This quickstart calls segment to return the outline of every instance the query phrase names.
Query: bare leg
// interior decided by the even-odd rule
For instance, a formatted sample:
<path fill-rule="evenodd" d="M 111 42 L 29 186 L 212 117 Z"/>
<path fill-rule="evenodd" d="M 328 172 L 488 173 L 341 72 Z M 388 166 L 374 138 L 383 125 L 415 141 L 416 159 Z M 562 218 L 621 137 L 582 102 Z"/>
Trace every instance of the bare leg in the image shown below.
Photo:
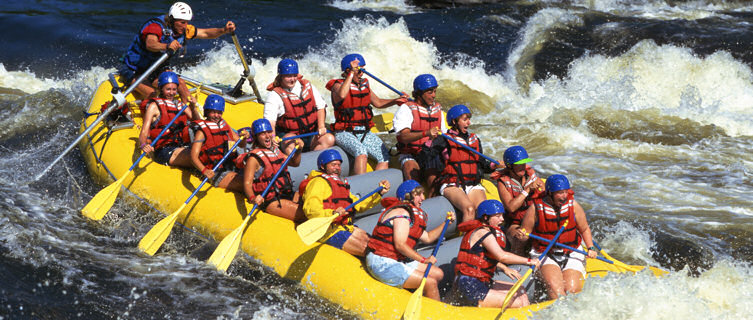
<path fill-rule="evenodd" d="M 495 281 L 485 299 L 479 302 L 479 307 L 501 308 L 506 297 L 509 291 L 514 284 L 507 282 Z M 529 300 L 523 289 L 519 289 L 513 297 L 509 307 L 516 308 L 527 306 L 531 303 Z"/>
<path fill-rule="evenodd" d="M 461 188 L 455 187 L 446 187 L 444 190 L 443 195 L 456 207 L 460 209 L 460 213 L 462 213 L 462 222 L 469 221 L 475 219 L 475 208 L 472 202 L 468 196 Z"/>
<path fill-rule="evenodd" d="M 351 236 L 347 239 L 343 246 L 342 250 L 343 250 L 353 255 L 361 257 L 365 256 L 366 252 L 367 245 L 369 238 L 368 234 L 363 230 L 356 227 L 353 231 Z"/>
<path fill-rule="evenodd" d="M 576 270 L 568 269 L 563 272 L 564 282 L 565 289 L 566 293 L 579 293 L 582 289 L 582 273 Z"/>
<path fill-rule="evenodd" d="M 468 195 L 474 209 L 476 208 L 477 208 L 479 204 L 485 200 L 486 200 L 486 194 L 484 190 L 477 189 L 473 189 Z M 474 214 L 475 214 L 475 210 L 474 210 Z"/>
<path fill-rule="evenodd" d="M 389 162 L 385 161 L 386 162 L 381 162 L 377 163 L 377 164 L 374 170 L 376 171 L 380 170 L 384 170 L 389 168 Z"/>
<path fill-rule="evenodd" d="M 268 204 L 265 211 L 270 214 L 290 220 L 295 221 L 303 220 L 305 216 L 301 210 L 298 210 L 299 205 L 292 201 L 285 199 L 280 199 L 279 201 L 275 200 Z M 301 216 L 298 216 L 298 212 L 300 212 Z"/>
<path fill-rule="evenodd" d="M 426 182 L 428 186 L 426 191 L 427 197 L 433 197 L 436 191 L 435 181 L 439 174 L 437 170 L 435 169 L 427 169 L 424 171 L 426 178 Z"/>
<path fill-rule="evenodd" d="M 421 176 L 420 169 L 417 161 L 413 160 L 405 161 L 402 167 L 403 179 L 406 180 L 411 179 L 416 181 L 421 182 L 420 178 Z"/>
<path fill-rule="evenodd" d="M 316 136 L 312 139 L 310 149 L 314 151 L 326 149 L 332 147 L 335 143 L 335 139 L 334 135 L 330 133 L 327 133 L 321 136 Z"/>
<path fill-rule="evenodd" d="M 432 266 L 425 283 L 423 295 L 429 298 L 439 301 L 440 297 L 438 286 L 439 281 L 444 277 L 443 271 L 437 267 Z M 423 278 L 427 265 L 427 264 L 420 263 L 418 267 L 403 284 L 403 288 L 410 289 L 418 288 Z"/>
<path fill-rule="evenodd" d="M 527 243 L 526 241 L 520 241 L 514 236 L 520 228 L 520 225 L 514 224 L 508 227 L 506 231 L 506 240 L 510 242 L 511 248 L 511 252 L 518 255 L 523 256 L 528 254 L 525 251 L 525 247 Z"/>
<path fill-rule="evenodd" d="M 176 148 L 172 154 L 169 161 L 169 165 L 178 167 L 189 168 L 193 168 L 193 165 L 191 161 L 190 154 L 190 149 L 184 148 Z"/>
<path fill-rule="evenodd" d="M 555 299 L 559 297 L 565 295 L 563 274 L 559 266 L 553 265 L 546 265 L 541 267 L 541 274 L 543 279 L 547 286 L 547 294 L 550 299 Z"/>
<path fill-rule="evenodd" d="M 228 190 L 242 193 L 244 192 L 243 185 L 243 176 L 239 175 L 235 172 L 229 172 L 220 182 L 217 187 L 223 188 Z"/>
<path fill-rule="evenodd" d="M 355 157 L 354 163 L 354 167 L 352 175 L 359 175 L 367 172 L 367 156 L 368 155 L 364 154 L 363 155 L 359 155 Z"/>

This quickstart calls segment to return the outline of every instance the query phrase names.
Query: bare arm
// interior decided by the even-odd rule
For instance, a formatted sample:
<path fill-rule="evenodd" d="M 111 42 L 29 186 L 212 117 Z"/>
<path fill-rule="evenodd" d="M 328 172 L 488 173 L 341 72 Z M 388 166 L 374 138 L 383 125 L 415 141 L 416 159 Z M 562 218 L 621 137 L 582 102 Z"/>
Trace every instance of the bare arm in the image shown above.
<path fill-rule="evenodd" d="M 338 103 L 343 100 L 347 97 L 350 91 L 350 85 L 352 82 L 354 76 L 354 72 L 350 71 L 345 79 L 342 83 L 337 83 L 333 84 L 331 92 L 333 103 Z"/>
<path fill-rule="evenodd" d="M 249 156 L 246 162 L 246 165 L 243 172 L 243 188 L 247 199 L 253 200 L 256 195 L 253 190 L 253 182 L 255 174 L 259 168 L 260 164 L 255 156 Z"/>
<path fill-rule="evenodd" d="M 425 258 L 419 254 L 416 250 L 407 244 L 407 240 L 410 228 L 410 224 L 408 218 L 398 218 L 392 220 L 393 226 L 393 242 L 397 251 L 407 257 L 416 261 L 421 261 Z M 409 215 L 404 209 L 396 209 L 392 211 L 396 215 L 400 214 L 405 215 Z"/>
<path fill-rule="evenodd" d="M 522 221 L 521 226 L 522 228 L 518 230 L 517 238 L 522 241 L 526 241 L 529 237 L 523 233 L 532 231 L 536 221 L 535 208 L 534 206 L 530 206 L 527 210 L 525 215 Z"/>
<path fill-rule="evenodd" d="M 373 91 L 370 92 L 370 97 L 371 103 L 374 107 L 379 108 L 386 108 L 394 105 L 404 101 L 404 100 L 408 99 L 408 96 L 404 94 L 400 97 L 395 99 L 382 99 Z"/>
<path fill-rule="evenodd" d="M 229 33 L 234 32 L 235 26 L 232 21 L 228 21 L 223 28 L 197 28 L 196 34 L 195 38 L 200 39 L 214 39 L 225 34 Z"/>
<path fill-rule="evenodd" d="M 165 51 L 169 48 L 175 51 L 182 47 L 178 41 L 174 40 L 169 44 L 165 44 L 160 41 L 156 34 L 148 34 L 146 37 L 146 50 L 153 52 L 161 52 Z"/>
<path fill-rule="evenodd" d="M 585 213 L 583 209 L 577 201 L 573 201 L 574 205 L 574 213 L 576 222 L 576 226 L 578 230 L 586 244 L 589 248 L 594 246 L 591 231 L 588 222 L 587 222 Z"/>
<path fill-rule="evenodd" d="M 148 106 L 144 115 L 142 126 L 139 136 L 138 142 L 140 149 L 144 152 L 153 152 L 154 150 L 149 144 L 148 146 L 149 131 L 151 127 L 151 124 L 154 118 L 158 113 L 158 108 L 156 103 L 152 102 Z"/>
<path fill-rule="evenodd" d="M 474 235 L 471 236 L 471 243 L 475 242 L 474 238 L 478 239 L 488 234 L 491 234 L 483 239 L 482 244 L 489 255 L 494 259 L 505 264 L 526 264 L 530 265 L 529 262 L 530 260 L 512 253 L 504 251 L 499 245 L 495 239 L 494 235 L 488 230 L 477 230 Z"/>
<path fill-rule="evenodd" d="M 325 125 L 326 112 L 325 108 L 323 108 L 317 110 L 317 122 L 318 134 L 323 136 L 326 132 L 326 123 Z"/>

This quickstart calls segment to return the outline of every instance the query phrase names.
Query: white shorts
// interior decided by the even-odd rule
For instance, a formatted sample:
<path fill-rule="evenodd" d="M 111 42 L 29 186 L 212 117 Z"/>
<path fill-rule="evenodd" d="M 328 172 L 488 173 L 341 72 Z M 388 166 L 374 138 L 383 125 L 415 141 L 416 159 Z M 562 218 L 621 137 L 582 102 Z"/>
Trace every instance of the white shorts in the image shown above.
<path fill-rule="evenodd" d="M 471 191 L 476 190 L 480 190 L 484 192 L 485 193 L 486 191 L 484 187 L 480 184 L 475 185 L 471 186 L 466 186 L 462 187 L 463 191 L 467 194 L 470 194 Z M 439 193 L 444 196 L 444 192 L 447 187 L 457 187 L 457 185 L 453 184 L 442 184 Z"/>
<path fill-rule="evenodd" d="M 542 264 L 542 266 L 547 265 L 553 265 L 559 267 L 562 271 L 569 270 L 575 270 L 580 272 L 584 277 L 586 276 L 585 263 L 586 258 L 583 254 L 573 251 L 566 255 L 550 253 L 546 259 Z M 542 254 L 534 249 L 531 249 L 529 253 L 531 258 L 538 257 Z"/>

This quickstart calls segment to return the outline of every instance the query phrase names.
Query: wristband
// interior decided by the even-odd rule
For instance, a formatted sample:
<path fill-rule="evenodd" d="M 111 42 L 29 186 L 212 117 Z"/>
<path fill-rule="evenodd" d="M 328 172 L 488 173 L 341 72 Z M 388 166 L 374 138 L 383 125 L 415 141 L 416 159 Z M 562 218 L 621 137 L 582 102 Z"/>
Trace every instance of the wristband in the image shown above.
<path fill-rule="evenodd" d="M 202 174 L 206 175 L 205 172 L 206 171 L 209 169 L 206 167 L 204 167 L 201 171 Z"/>
<path fill-rule="evenodd" d="M 523 197 L 527 197 L 529 194 L 530 193 L 524 190 L 520 193 L 523 195 L 525 196 Z"/>
<path fill-rule="evenodd" d="M 593 251 L 598 252 L 597 248 L 594 246 L 592 246 L 588 248 L 588 250 L 592 250 Z"/>
<path fill-rule="evenodd" d="M 422 137 L 426 137 L 427 136 L 426 131 L 422 131 Z"/>
<path fill-rule="evenodd" d="M 527 264 L 530 265 L 531 265 L 531 260 L 529 257 L 527 260 Z"/>
<path fill-rule="evenodd" d="M 145 148 L 143 147 L 147 145 L 147 143 L 142 143 L 140 147 L 141 148 Z"/>
<path fill-rule="evenodd" d="M 426 257 L 422 257 L 421 261 L 419 262 L 424 263 L 426 263 L 424 262 L 428 259 Z"/>

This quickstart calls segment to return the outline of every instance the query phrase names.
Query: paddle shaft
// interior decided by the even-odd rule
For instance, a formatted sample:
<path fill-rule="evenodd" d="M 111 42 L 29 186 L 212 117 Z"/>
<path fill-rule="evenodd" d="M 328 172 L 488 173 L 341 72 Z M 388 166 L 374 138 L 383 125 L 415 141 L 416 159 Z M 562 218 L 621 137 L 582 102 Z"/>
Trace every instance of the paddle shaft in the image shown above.
<path fill-rule="evenodd" d="M 435 247 L 432 252 L 432 256 L 436 256 L 436 255 L 441 244 L 444 238 L 445 231 L 447 230 L 448 226 L 450 223 L 450 218 L 446 219 L 441 233 L 437 241 L 437 243 Z M 425 279 L 428 275 L 432 266 L 432 263 L 429 263 L 426 268 L 423 278 Z"/>
<path fill-rule="evenodd" d="M 312 132 L 298 135 L 287 137 L 280 139 L 283 141 L 285 141 L 293 139 L 302 138 L 310 136 L 313 136 L 318 134 L 318 131 L 314 131 L 316 132 Z"/>
<path fill-rule="evenodd" d="M 225 154 L 221 160 L 214 166 L 213 167 L 212 171 L 216 172 L 217 169 L 220 168 L 223 163 L 236 148 L 240 143 L 243 139 L 238 139 L 240 140 L 236 141 L 229 151 Z M 195 196 L 202 187 L 209 179 L 208 177 L 205 177 L 201 183 L 184 203 L 187 204 L 189 203 L 191 199 Z"/>
<path fill-rule="evenodd" d="M 557 242 L 554 242 L 556 246 L 560 247 L 580 253 L 585 255 L 588 256 L 588 253 L 582 250 Z M 532 234 L 528 234 L 528 236 L 534 239 L 535 239 L 549 243 L 551 243 L 551 241 L 542 237 Z M 614 264 L 614 262 L 605 258 L 597 256 L 597 259 L 612 264 Z"/>
<path fill-rule="evenodd" d="M 174 53 L 170 51 L 165 53 L 153 64 L 132 84 L 122 93 L 113 94 L 116 100 L 110 103 L 106 110 L 99 115 L 75 140 L 34 179 L 36 181 L 40 179 L 45 174 L 59 161 L 69 152 L 70 152 L 82 138 L 90 133 L 96 126 L 100 122 L 112 112 L 116 109 L 117 106 L 125 102 L 125 97 L 131 93 L 135 88 L 159 66 L 170 57 Z"/>
<path fill-rule="evenodd" d="M 244 77 L 248 79 L 250 84 L 259 103 L 264 103 L 259 92 L 254 79 L 254 75 L 251 75 L 250 68 L 246 61 L 245 57 L 240 46 L 238 39 L 234 31 L 231 36 L 239 56 L 241 61 L 244 68 L 244 71 L 241 79 L 234 89 L 231 91 L 236 92 L 237 89 L 239 93 L 242 85 Z"/>
<path fill-rule="evenodd" d="M 497 161 L 485 155 L 465 144 L 459 142 L 455 139 L 446 134 L 443 133 L 442 136 L 452 141 L 466 149 L 492 162 L 498 166 L 501 164 Z"/>
<path fill-rule="evenodd" d="M 399 95 L 403 95 L 403 93 L 395 88 L 391 86 L 377 77 L 372 74 L 365 69 L 364 68 L 360 68 L 360 70 L 374 79 L 389 89 L 393 91 Z"/>
<path fill-rule="evenodd" d="M 350 210 L 356 205 L 361 202 L 370 197 L 374 194 L 381 191 L 384 187 L 380 185 L 372 191 L 365 195 L 366 196 L 361 197 L 353 203 L 349 205 L 345 208 L 345 211 L 349 211 Z"/>

